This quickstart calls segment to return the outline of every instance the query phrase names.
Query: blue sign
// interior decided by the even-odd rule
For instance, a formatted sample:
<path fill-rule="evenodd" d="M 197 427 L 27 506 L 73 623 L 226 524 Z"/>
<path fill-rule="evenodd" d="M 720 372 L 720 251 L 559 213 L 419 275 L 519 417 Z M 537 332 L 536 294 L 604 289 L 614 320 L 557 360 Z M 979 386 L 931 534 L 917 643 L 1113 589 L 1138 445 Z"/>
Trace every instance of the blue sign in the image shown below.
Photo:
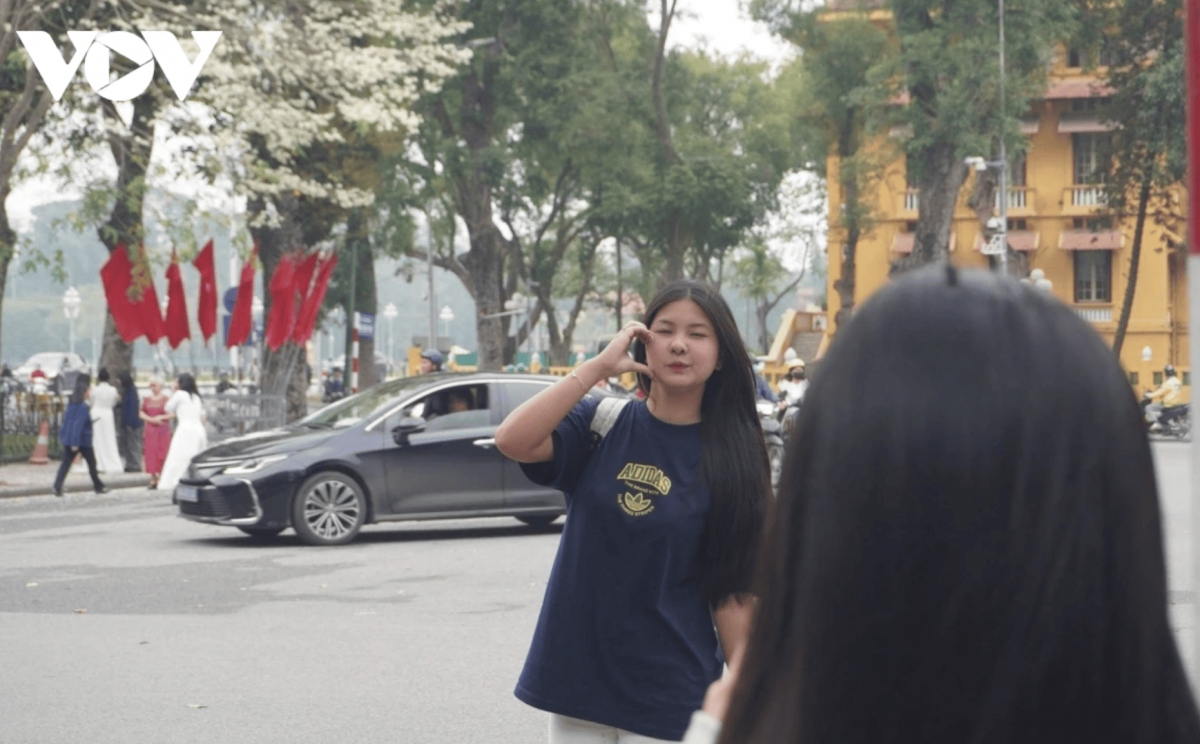
<path fill-rule="evenodd" d="M 375 318 L 375 314 L 359 313 L 359 340 L 370 340 L 374 338 Z"/>
<path fill-rule="evenodd" d="M 229 287 L 223 296 L 223 303 L 227 312 L 232 313 L 233 311 L 238 291 L 238 287 Z"/>

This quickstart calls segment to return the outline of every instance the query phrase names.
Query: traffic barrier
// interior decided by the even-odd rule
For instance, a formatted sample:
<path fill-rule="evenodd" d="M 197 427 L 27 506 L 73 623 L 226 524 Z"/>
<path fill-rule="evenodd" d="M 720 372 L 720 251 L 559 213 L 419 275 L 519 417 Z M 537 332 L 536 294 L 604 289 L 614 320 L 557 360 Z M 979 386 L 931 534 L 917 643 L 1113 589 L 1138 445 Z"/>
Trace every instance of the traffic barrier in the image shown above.
<path fill-rule="evenodd" d="M 29 461 L 32 464 L 49 464 L 50 461 L 48 456 L 49 444 L 49 423 L 46 419 L 41 422 L 35 447 Z"/>

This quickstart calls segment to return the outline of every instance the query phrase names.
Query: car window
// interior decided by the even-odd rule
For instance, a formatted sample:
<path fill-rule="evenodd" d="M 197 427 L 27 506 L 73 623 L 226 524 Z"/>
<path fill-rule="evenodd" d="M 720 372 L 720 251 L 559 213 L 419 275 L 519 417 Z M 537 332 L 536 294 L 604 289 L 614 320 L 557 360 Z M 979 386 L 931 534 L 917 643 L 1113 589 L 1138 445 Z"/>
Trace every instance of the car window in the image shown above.
<path fill-rule="evenodd" d="M 506 413 L 510 413 L 527 400 L 550 387 L 552 383 L 545 383 L 530 381 L 503 382 L 506 402 Z"/>
<path fill-rule="evenodd" d="M 341 428 L 353 426 L 381 409 L 394 404 L 396 398 L 407 390 L 428 383 L 428 379 L 416 376 L 378 385 L 329 405 L 296 422 L 300 426 L 311 428 Z"/>
<path fill-rule="evenodd" d="M 492 422 L 488 384 L 460 385 L 442 389 L 416 400 L 388 418 L 384 428 L 389 431 L 406 418 L 420 418 L 426 421 L 425 432 L 432 432 L 486 426 Z"/>

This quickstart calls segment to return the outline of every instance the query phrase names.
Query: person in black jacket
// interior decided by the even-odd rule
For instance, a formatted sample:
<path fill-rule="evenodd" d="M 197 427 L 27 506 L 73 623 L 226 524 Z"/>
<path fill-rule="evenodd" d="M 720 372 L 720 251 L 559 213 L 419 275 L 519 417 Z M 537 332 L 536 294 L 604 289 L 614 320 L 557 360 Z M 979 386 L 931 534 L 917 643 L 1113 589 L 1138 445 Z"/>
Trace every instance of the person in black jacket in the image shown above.
<path fill-rule="evenodd" d="M 63 458 L 54 483 L 54 494 L 59 497 L 63 496 L 64 481 L 71 465 L 77 455 L 81 455 L 87 464 L 90 476 L 96 493 L 104 493 L 108 491 L 99 478 L 92 442 L 92 426 L 91 413 L 87 403 L 91 379 L 89 374 L 79 374 L 60 427 L 60 439 L 63 445 Z"/>
<path fill-rule="evenodd" d="M 121 397 L 119 407 L 118 444 L 126 473 L 142 472 L 143 467 L 143 455 L 142 451 L 143 437 L 143 423 L 139 415 L 141 404 L 136 385 L 129 371 L 121 371 L 118 375 Z"/>

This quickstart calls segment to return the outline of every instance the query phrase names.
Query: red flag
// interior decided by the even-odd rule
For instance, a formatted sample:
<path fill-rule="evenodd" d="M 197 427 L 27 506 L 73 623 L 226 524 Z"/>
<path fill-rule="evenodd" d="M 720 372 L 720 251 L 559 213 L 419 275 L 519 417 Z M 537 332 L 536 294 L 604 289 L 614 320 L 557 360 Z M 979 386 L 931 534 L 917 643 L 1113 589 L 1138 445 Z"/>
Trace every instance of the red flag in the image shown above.
<path fill-rule="evenodd" d="M 183 283 L 180 270 L 175 253 L 173 251 L 172 260 L 166 271 L 168 302 L 165 325 L 167 338 L 172 349 L 176 349 L 184 339 L 190 339 L 190 331 L 187 314 L 186 302 Z"/>
<path fill-rule="evenodd" d="M 217 286 L 213 252 L 213 241 L 210 239 L 192 262 L 194 267 L 200 272 L 200 283 L 198 305 L 198 323 L 202 336 L 206 342 L 216 333 L 217 325 L 217 311 L 218 303 Z"/>
<path fill-rule="evenodd" d="M 166 335 L 166 329 L 155 287 L 147 269 L 144 280 L 146 285 L 140 300 L 134 302 L 142 329 L 147 339 L 151 344 L 155 344 Z M 139 256 L 143 262 L 142 266 L 149 266 L 145 263 L 144 252 L 144 246 L 139 246 Z M 139 267 L 135 265 L 132 271 L 137 272 Z"/>
<path fill-rule="evenodd" d="M 226 343 L 227 348 L 243 345 L 249 339 L 252 323 L 253 286 L 255 273 L 254 266 L 254 261 L 257 255 L 257 245 L 243 267 L 241 274 L 233 311 L 227 334 Z"/>
<path fill-rule="evenodd" d="M 277 350 L 287 341 L 293 330 L 296 316 L 295 302 L 296 298 L 296 262 L 286 253 L 281 258 L 275 269 L 269 284 L 269 289 L 271 296 L 271 307 L 267 323 L 265 343 L 273 351 Z"/>
<path fill-rule="evenodd" d="M 135 304 L 129 299 L 128 292 L 132 283 L 132 267 L 124 245 L 118 245 L 99 272 L 104 286 L 109 311 L 113 318 L 116 329 L 126 343 L 131 343 L 144 333 Z"/>
<path fill-rule="evenodd" d="M 319 252 L 313 252 L 304 259 L 298 266 L 296 270 L 294 282 L 299 303 L 302 307 L 309 293 L 310 287 L 319 262 Z"/>
<path fill-rule="evenodd" d="M 293 333 L 293 340 L 300 345 L 306 343 L 314 331 L 317 316 L 322 303 L 334 268 L 337 262 L 337 254 L 332 254 L 329 258 L 322 262 L 313 288 L 304 299 Z"/>

